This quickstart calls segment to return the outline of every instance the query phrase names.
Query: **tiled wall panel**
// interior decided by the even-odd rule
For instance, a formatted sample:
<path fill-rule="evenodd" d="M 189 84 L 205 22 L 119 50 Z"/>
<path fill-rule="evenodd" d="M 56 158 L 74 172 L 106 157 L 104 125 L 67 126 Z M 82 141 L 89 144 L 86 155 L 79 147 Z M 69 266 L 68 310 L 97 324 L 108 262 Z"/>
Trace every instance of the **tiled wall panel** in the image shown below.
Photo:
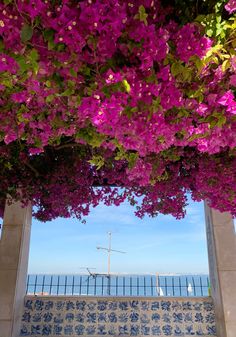
<path fill-rule="evenodd" d="M 53 337 L 60 336 L 148 336 L 216 336 L 214 309 L 211 298 L 159 298 L 109 297 L 52 297 L 26 296 L 24 312 L 22 318 L 21 336 L 49 336 Z"/>

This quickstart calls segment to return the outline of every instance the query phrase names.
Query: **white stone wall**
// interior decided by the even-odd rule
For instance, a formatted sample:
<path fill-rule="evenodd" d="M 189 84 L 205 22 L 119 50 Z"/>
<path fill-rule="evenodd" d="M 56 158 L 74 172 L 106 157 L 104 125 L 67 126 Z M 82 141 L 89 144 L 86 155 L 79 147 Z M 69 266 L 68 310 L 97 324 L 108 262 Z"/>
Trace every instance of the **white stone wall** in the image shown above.
<path fill-rule="evenodd" d="M 60 336 L 156 336 L 216 336 L 214 308 L 210 297 L 193 298 L 180 298 L 160 297 L 156 298 L 138 297 L 97 297 L 75 296 L 71 297 L 57 296 L 26 296 L 24 311 L 22 318 L 21 336 L 49 336 L 53 337 Z"/>

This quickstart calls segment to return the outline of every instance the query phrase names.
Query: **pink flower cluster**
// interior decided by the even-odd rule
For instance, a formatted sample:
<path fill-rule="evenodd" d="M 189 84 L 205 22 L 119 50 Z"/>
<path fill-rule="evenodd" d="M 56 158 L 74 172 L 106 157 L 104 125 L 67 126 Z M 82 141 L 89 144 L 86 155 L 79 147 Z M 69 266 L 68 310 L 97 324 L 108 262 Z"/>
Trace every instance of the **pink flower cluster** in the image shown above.
<path fill-rule="evenodd" d="M 180 59 L 185 62 L 188 62 L 190 58 L 194 56 L 199 56 L 197 57 L 202 58 L 211 47 L 213 41 L 206 37 L 201 35 L 197 26 L 193 24 L 187 24 L 181 28 L 178 32 L 175 37 L 175 40 L 177 48 L 177 53 Z"/>
<path fill-rule="evenodd" d="M 118 0 L 63 0 L 54 2 L 38 0 L 30 1 L 17 0 L 8 4 L 0 3 L 0 37 L 2 42 L 0 57 L 0 124 L 1 200 L 9 193 L 14 194 L 19 188 L 24 201 L 31 199 L 38 208 L 34 216 L 45 221 L 60 216 L 68 217 L 72 215 L 80 218 L 88 214 L 90 206 L 96 206 L 99 202 L 119 204 L 126 199 L 136 206 L 136 216 L 164 214 L 170 213 L 179 218 L 183 216 L 186 202 L 186 193 L 190 191 L 196 200 L 209 199 L 213 207 L 236 214 L 235 201 L 236 186 L 235 175 L 236 120 L 235 79 L 236 64 L 231 39 L 225 44 L 224 55 L 218 50 L 208 53 L 217 43 L 216 39 L 207 37 L 202 26 L 193 22 L 181 25 L 175 22 L 170 8 L 163 8 L 161 0 L 132 1 Z M 225 7 L 230 14 L 236 10 L 235 1 L 230 0 Z M 123 190 L 113 189 L 108 186 L 122 186 Z M 138 199 L 143 196 L 140 206 Z M 230 174 L 230 178 L 221 178 Z"/>
<path fill-rule="evenodd" d="M 229 0 L 225 6 L 225 8 L 230 14 L 236 11 L 236 1 L 234 0 Z"/>

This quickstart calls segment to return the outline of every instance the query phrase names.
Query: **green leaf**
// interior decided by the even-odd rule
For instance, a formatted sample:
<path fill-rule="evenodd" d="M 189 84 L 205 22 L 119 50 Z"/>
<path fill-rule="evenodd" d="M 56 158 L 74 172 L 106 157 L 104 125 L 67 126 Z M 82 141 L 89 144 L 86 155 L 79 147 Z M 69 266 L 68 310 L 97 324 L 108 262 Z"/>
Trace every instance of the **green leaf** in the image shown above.
<path fill-rule="evenodd" d="M 147 24 L 147 20 L 148 14 L 147 14 L 144 6 L 142 5 L 140 6 L 139 7 L 139 17 L 140 21 L 144 22 L 145 24 L 146 26 Z"/>
<path fill-rule="evenodd" d="M 228 60 L 225 60 L 222 64 L 222 71 L 225 72 L 229 67 L 230 69 L 231 63 L 230 65 L 230 60 L 226 59 Z"/>
<path fill-rule="evenodd" d="M 75 81 L 69 80 L 68 80 L 67 84 L 70 89 L 74 89 L 76 84 Z"/>
<path fill-rule="evenodd" d="M 48 41 L 48 48 L 49 50 L 53 50 L 56 45 L 54 42 L 55 41 Z"/>
<path fill-rule="evenodd" d="M 49 89 L 51 86 L 51 81 L 47 80 L 45 83 L 45 84 Z"/>
<path fill-rule="evenodd" d="M 53 40 L 54 38 L 54 31 L 51 29 L 46 29 L 48 30 L 44 30 L 43 33 L 44 39 L 47 41 Z"/>
<path fill-rule="evenodd" d="M 77 72 L 72 68 L 70 68 L 70 73 L 73 77 L 77 77 Z"/>
<path fill-rule="evenodd" d="M 31 39 L 33 34 L 33 28 L 30 26 L 26 24 L 22 27 L 21 34 L 21 40 L 24 44 L 25 43 Z"/>
<path fill-rule="evenodd" d="M 61 95 L 61 96 L 65 96 L 69 97 L 70 96 L 73 94 L 74 94 L 74 90 L 70 88 L 67 88 Z"/>
<path fill-rule="evenodd" d="M 175 76 L 181 73 L 183 68 L 180 63 L 173 63 L 171 66 L 171 72 L 173 76 Z"/>
<path fill-rule="evenodd" d="M 17 63 L 19 64 L 21 72 L 23 73 L 29 69 L 30 68 L 29 64 L 26 63 L 26 60 L 24 56 L 20 55 L 17 59 Z"/>
<path fill-rule="evenodd" d="M 182 72 L 183 80 L 186 82 L 190 82 L 192 78 L 191 70 L 187 68 L 183 67 Z"/>
<path fill-rule="evenodd" d="M 37 62 L 32 62 L 32 68 L 35 74 L 37 75 L 39 68 L 39 66 Z"/>
<path fill-rule="evenodd" d="M 5 48 L 5 46 L 2 40 L 0 40 L 0 52 L 3 52 Z"/>
<path fill-rule="evenodd" d="M 214 33 L 213 29 L 211 28 L 210 28 L 206 30 L 206 34 L 208 37 L 212 37 Z"/>
<path fill-rule="evenodd" d="M 129 93 L 131 89 L 131 88 L 127 80 L 123 80 L 122 82 L 125 88 L 126 92 L 128 92 Z"/>
<path fill-rule="evenodd" d="M 130 153 L 128 156 L 128 165 L 129 169 L 132 169 L 135 165 L 138 158 L 138 153 Z"/>
<path fill-rule="evenodd" d="M 98 147 L 100 147 L 103 142 L 104 142 L 105 138 L 105 136 L 97 134 L 93 136 L 93 139 L 92 137 L 89 141 L 88 139 L 88 144 L 95 148 Z"/>
<path fill-rule="evenodd" d="M 52 95 L 50 95 L 46 97 L 46 101 L 47 103 L 51 103 L 54 99 L 55 98 L 54 95 L 50 94 Z"/>
<path fill-rule="evenodd" d="M 97 170 L 98 170 L 103 166 L 105 162 L 104 163 L 104 158 L 102 156 L 98 155 L 94 155 L 90 161 L 89 159 L 89 163 L 95 166 L 96 166 Z"/>
<path fill-rule="evenodd" d="M 36 49 L 32 49 L 29 55 L 30 60 L 35 62 L 36 61 L 39 59 L 39 55 L 37 50 Z"/>
<path fill-rule="evenodd" d="M 3 78 L 5 79 L 1 80 L 1 85 L 2 83 L 5 87 L 9 88 L 12 88 L 13 87 L 12 78 Z"/>

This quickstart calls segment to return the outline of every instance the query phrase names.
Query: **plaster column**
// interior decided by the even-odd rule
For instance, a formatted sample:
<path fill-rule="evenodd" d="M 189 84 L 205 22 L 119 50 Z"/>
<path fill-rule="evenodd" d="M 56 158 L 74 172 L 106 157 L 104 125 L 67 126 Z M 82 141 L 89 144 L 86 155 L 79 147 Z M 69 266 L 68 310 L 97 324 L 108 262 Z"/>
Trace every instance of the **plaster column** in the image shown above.
<path fill-rule="evenodd" d="M 236 337 L 236 237 L 233 220 L 230 213 L 223 213 L 211 208 L 205 203 L 205 210 L 206 226 L 208 250 L 211 291 L 215 307 L 216 319 L 217 337 Z"/>
<path fill-rule="evenodd" d="M 0 337 L 18 337 L 20 332 L 21 318 L 26 288 L 30 235 L 32 213 L 32 209 L 30 205 L 23 209 L 20 202 L 16 202 L 9 206 L 6 202 L 4 214 L 3 229 L 2 236 L 0 240 Z"/>

